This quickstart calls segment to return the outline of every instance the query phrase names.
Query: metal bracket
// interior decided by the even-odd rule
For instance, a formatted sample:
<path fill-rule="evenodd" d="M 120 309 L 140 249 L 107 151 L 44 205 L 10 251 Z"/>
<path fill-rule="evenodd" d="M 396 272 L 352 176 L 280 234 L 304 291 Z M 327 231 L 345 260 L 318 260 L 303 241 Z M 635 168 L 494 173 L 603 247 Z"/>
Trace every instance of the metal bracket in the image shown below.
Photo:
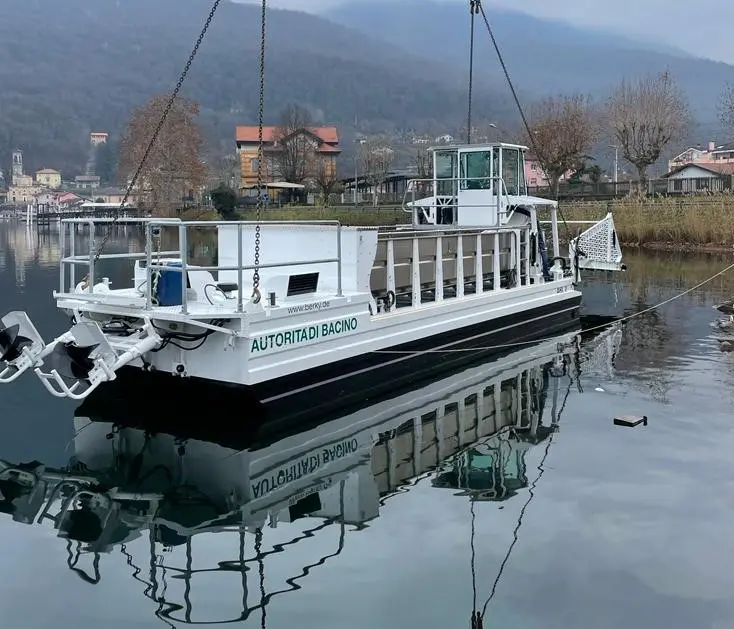
<path fill-rule="evenodd" d="M 55 397 L 82 400 L 86 398 L 104 382 L 116 380 L 116 373 L 120 368 L 137 359 L 161 344 L 163 340 L 154 329 L 149 319 L 146 319 L 140 335 L 145 335 L 134 345 L 120 355 L 110 346 L 103 332 L 96 322 L 88 322 L 75 326 L 68 334 L 72 341 L 86 340 L 81 346 L 99 345 L 91 355 L 94 365 L 85 380 L 79 380 L 69 386 L 55 368 L 49 373 L 42 372 L 39 366 L 34 370 L 46 389 Z M 89 385 L 84 387 L 85 382 Z"/>

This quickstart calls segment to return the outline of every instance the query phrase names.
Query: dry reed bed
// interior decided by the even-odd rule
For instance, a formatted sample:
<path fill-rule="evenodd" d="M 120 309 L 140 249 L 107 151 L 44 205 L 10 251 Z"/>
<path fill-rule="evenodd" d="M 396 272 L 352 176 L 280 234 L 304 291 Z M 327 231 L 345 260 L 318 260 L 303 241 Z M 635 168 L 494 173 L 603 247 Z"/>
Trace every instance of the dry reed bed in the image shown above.
<path fill-rule="evenodd" d="M 662 197 L 646 199 L 632 198 L 606 202 L 565 202 L 560 205 L 565 221 L 596 220 L 604 216 L 607 211 L 612 211 L 618 236 L 622 244 L 633 246 L 657 244 L 685 247 L 734 247 L 734 194 L 720 194 L 716 195 L 676 197 Z M 570 225 L 572 233 L 576 232 L 575 226 Z"/>

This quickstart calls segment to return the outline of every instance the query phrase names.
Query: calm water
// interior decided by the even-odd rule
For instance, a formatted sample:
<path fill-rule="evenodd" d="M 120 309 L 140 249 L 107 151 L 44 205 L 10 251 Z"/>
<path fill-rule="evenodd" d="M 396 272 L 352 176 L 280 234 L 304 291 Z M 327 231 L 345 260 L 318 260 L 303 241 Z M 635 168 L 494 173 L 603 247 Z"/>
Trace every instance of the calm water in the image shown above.
<path fill-rule="evenodd" d="M 734 355 L 720 352 L 712 303 L 734 295 L 734 276 L 720 278 L 693 294 L 630 322 L 623 331 L 585 340 L 579 349 L 572 335 L 451 376 L 434 385 L 407 392 L 284 438 L 263 427 L 248 439 L 232 435 L 185 441 L 113 426 L 125 414 L 141 422 L 157 408 L 149 399 L 99 397 L 83 406 L 51 398 L 32 375 L 0 391 L 0 468 L 25 464 L 26 477 L 0 472 L 0 616 L 5 627 L 135 628 L 235 622 L 246 627 L 393 628 L 469 627 L 472 609 L 485 610 L 484 627 L 521 629 L 650 627 L 727 629 L 734 626 L 734 537 L 734 432 L 733 427 Z M 628 314 L 646 308 L 690 287 L 730 263 L 728 258 L 627 254 L 628 274 L 592 277 L 585 288 L 586 309 L 595 314 Z M 67 319 L 53 308 L 51 293 L 57 281 L 57 239 L 0 222 L 0 311 L 26 309 L 46 339 L 66 329 Z M 246 423 L 244 409 L 220 408 L 216 400 L 170 399 L 162 390 L 161 399 L 185 421 Z M 650 425 L 633 429 L 614 427 L 611 418 L 620 413 L 647 414 Z"/>

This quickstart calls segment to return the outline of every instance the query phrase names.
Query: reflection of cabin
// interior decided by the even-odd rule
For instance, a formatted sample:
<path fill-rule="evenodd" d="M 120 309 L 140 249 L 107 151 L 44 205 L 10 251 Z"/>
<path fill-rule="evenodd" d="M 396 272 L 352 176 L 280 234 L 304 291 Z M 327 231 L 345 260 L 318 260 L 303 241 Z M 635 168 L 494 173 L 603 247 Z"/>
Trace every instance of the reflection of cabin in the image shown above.
<path fill-rule="evenodd" d="M 381 496 L 394 491 L 402 484 L 432 469 L 438 470 L 433 486 L 480 492 L 485 499 L 506 499 L 527 485 L 524 460 L 525 452 L 540 435 L 547 436 L 549 427 L 540 425 L 549 385 L 546 368 L 539 366 L 524 371 L 517 375 L 487 383 L 475 392 L 468 392 L 457 399 L 448 400 L 430 412 L 426 412 L 395 430 L 382 434 L 372 452 L 372 468 Z M 517 431 L 511 436 L 506 430 L 512 426 Z"/>
<path fill-rule="evenodd" d="M 283 178 L 278 169 L 277 154 L 284 143 L 297 142 L 304 144 L 303 154 L 308 154 L 317 161 L 307 169 L 315 174 L 322 167 L 334 177 L 336 173 L 336 159 L 341 152 L 337 127 L 330 126 L 317 126 L 305 128 L 280 138 L 280 130 L 274 126 L 263 127 L 263 143 L 266 156 L 265 183 L 278 181 Z M 257 184 L 258 172 L 258 164 L 259 130 L 257 126 L 237 126 L 236 131 L 236 139 L 237 149 L 240 156 L 241 176 L 241 185 L 246 188 Z"/>

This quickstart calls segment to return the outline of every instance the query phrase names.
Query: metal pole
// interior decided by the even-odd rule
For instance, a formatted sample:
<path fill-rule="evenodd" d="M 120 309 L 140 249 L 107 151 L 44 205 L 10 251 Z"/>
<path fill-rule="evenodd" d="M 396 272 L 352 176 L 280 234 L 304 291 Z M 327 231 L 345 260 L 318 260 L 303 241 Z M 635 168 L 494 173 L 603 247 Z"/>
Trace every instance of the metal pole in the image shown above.
<path fill-rule="evenodd" d="M 89 253 L 88 278 L 88 290 L 90 294 L 93 294 L 95 273 L 95 250 L 96 244 L 95 240 L 96 234 L 96 229 L 94 220 L 89 220 L 90 237 Z"/>
<path fill-rule="evenodd" d="M 342 227 L 340 223 L 337 228 L 337 275 L 338 273 L 337 282 L 337 296 L 342 297 Z"/>
<path fill-rule="evenodd" d="M 357 151 L 355 153 L 355 157 L 354 161 L 355 163 L 354 186 L 353 195 L 354 193 L 354 206 L 356 209 L 358 204 L 357 199 L 358 175 L 358 153 L 359 149 L 357 147 Z"/>
<path fill-rule="evenodd" d="M 179 240 L 181 260 L 181 280 L 182 310 L 182 314 L 188 314 L 187 303 L 187 262 L 188 250 L 186 224 L 179 225 Z"/>
<path fill-rule="evenodd" d="M 145 231 L 146 235 L 145 253 L 146 259 L 146 310 L 151 310 L 152 306 L 152 268 L 151 270 L 152 262 L 152 224 L 147 222 Z"/>
<path fill-rule="evenodd" d="M 238 255 L 238 269 L 237 273 L 238 291 L 238 297 L 237 312 L 243 312 L 243 301 L 242 297 L 243 293 L 243 254 L 242 231 L 242 224 L 237 224 L 237 237 L 238 241 L 237 245 Z"/>
<path fill-rule="evenodd" d="M 471 17 L 470 34 L 470 50 L 469 73 L 468 98 L 467 134 L 467 144 L 471 144 L 472 124 L 472 102 L 473 80 L 474 43 L 475 16 L 479 11 L 479 0 L 469 0 Z"/>
<path fill-rule="evenodd" d="M 618 182 L 618 152 L 619 148 L 616 144 L 611 147 L 615 149 L 614 166 L 614 195 L 617 196 Z"/>
<path fill-rule="evenodd" d="M 65 264 L 64 262 L 66 246 L 66 224 L 62 222 L 60 224 L 59 240 L 60 254 L 60 266 L 59 270 L 60 276 L 59 280 L 60 284 L 59 293 L 65 293 Z"/>

